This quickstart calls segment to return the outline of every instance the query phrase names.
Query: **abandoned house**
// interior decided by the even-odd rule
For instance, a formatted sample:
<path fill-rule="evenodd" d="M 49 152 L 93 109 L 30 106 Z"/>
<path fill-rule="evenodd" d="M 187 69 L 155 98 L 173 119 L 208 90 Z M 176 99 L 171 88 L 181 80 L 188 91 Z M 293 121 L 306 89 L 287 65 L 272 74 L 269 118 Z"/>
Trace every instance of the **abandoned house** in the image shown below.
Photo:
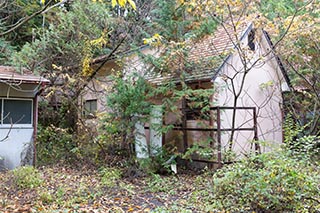
<path fill-rule="evenodd" d="M 176 102 L 176 106 L 182 111 L 179 118 L 171 113 L 164 113 L 162 107 L 162 97 L 155 97 L 153 101 L 155 105 L 149 124 L 137 124 L 136 147 L 137 157 L 149 157 L 150 151 L 148 147 L 153 146 L 161 146 L 172 143 L 180 152 L 184 152 L 194 145 L 214 148 L 214 152 L 209 154 L 208 161 L 217 162 L 232 161 L 250 152 L 265 152 L 283 141 L 282 125 L 283 121 L 283 103 L 282 92 L 290 90 L 290 82 L 281 62 L 273 50 L 273 45 L 267 32 L 254 28 L 253 24 L 249 23 L 238 32 L 234 32 L 232 27 L 218 27 L 214 35 L 207 36 L 189 45 L 187 60 L 193 66 L 182 66 L 178 60 L 174 62 L 171 69 L 185 69 L 184 83 L 194 90 L 200 90 L 213 89 L 213 93 L 208 98 L 210 104 L 206 119 L 198 115 L 201 109 L 193 108 L 187 97 Z M 100 112 L 105 110 L 104 106 L 105 96 L 92 91 L 104 92 L 106 84 L 97 77 L 88 87 L 82 98 L 86 108 L 92 112 Z M 142 74 L 151 67 L 140 59 L 141 54 L 130 54 L 125 59 L 122 69 L 126 69 L 130 72 L 136 72 Z M 151 77 L 149 73 L 146 77 L 149 82 L 155 85 L 180 77 L 178 72 L 178 75 L 163 76 L 158 73 Z M 172 125 L 172 129 L 165 133 L 159 133 L 153 129 L 151 124 Z M 148 47 L 141 50 L 142 55 L 160 55 L 162 50 L 156 48 Z M 111 70 L 115 62 L 110 62 L 106 69 Z M 179 83 L 177 79 L 177 88 Z"/>
<path fill-rule="evenodd" d="M 42 77 L 36 76 L 26 69 L 19 69 L 14 67 L 4 66 L 0 66 L 0 109 L 1 113 L 0 115 L 1 119 L 0 128 L 0 169 L 12 169 L 21 165 L 29 164 L 33 164 L 34 147 L 33 143 L 35 139 L 37 130 L 37 113 L 38 95 L 44 85 L 50 82 Z"/>

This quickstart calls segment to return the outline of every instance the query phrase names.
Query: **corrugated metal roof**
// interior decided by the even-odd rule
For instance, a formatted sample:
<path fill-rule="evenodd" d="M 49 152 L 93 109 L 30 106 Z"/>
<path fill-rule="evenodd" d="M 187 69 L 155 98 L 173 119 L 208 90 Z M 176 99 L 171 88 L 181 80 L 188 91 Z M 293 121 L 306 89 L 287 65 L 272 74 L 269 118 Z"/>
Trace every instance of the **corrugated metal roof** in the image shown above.
<path fill-rule="evenodd" d="M 49 83 L 50 81 L 40 76 L 38 76 L 34 75 L 31 71 L 24 68 L 21 68 L 21 69 L 9 66 L 0 66 L 0 80 L 11 82 L 17 82 L 34 84 L 43 83 Z"/>

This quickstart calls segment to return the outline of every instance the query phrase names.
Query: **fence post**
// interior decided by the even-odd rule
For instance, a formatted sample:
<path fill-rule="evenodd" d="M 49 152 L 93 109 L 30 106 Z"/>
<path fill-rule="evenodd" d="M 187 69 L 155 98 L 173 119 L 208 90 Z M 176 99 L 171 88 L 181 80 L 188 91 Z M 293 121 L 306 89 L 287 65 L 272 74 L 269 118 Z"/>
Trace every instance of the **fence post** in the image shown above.
<path fill-rule="evenodd" d="M 254 136 L 255 152 L 257 153 L 261 153 L 260 147 L 258 143 L 258 139 L 257 124 L 257 120 L 256 107 L 254 107 L 253 109 L 253 113 L 254 129 Z"/>

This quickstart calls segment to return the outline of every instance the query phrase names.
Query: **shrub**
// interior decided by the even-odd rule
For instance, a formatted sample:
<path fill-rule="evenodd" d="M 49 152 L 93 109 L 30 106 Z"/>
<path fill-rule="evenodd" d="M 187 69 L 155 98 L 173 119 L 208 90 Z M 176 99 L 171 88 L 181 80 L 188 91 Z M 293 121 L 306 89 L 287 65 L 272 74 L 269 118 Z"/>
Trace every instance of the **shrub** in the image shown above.
<path fill-rule="evenodd" d="M 43 183 L 43 179 L 42 179 L 40 174 L 38 170 L 31 166 L 23 166 L 25 167 L 20 167 L 15 169 L 12 171 L 13 177 L 13 181 L 16 186 L 21 189 L 30 189 L 35 188 L 39 186 Z"/>
<path fill-rule="evenodd" d="M 169 147 L 170 146 L 166 146 L 162 147 L 158 147 L 154 148 L 149 147 L 156 153 L 154 154 L 148 158 L 142 159 L 138 159 L 137 161 L 141 170 L 148 174 L 167 174 L 172 172 L 171 168 L 171 164 L 176 164 L 176 160 L 177 154 L 175 154 L 175 148 Z"/>
<path fill-rule="evenodd" d="M 318 161 L 320 158 L 320 137 L 314 136 L 310 135 L 312 136 L 304 136 L 295 140 L 292 143 L 286 144 L 292 155 L 293 156 L 298 158 L 302 158 L 310 160 Z"/>
<path fill-rule="evenodd" d="M 251 211 L 260 212 L 314 212 L 320 209 L 320 197 L 319 193 L 320 185 L 320 171 L 319 165 L 314 165 L 307 161 L 294 159 L 285 151 L 278 151 L 280 152 L 262 154 L 257 156 L 253 156 L 246 160 L 224 168 L 218 171 L 214 176 L 214 202 L 213 207 L 223 211 L 238 212 L 247 212 Z"/>
<path fill-rule="evenodd" d="M 66 129 L 60 128 L 52 125 L 45 127 L 40 127 L 37 138 L 37 161 L 40 165 L 56 163 L 60 161 L 68 161 L 72 160 L 73 156 L 73 151 L 76 147 L 76 145 L 72 139 L 72 134 Z"/>

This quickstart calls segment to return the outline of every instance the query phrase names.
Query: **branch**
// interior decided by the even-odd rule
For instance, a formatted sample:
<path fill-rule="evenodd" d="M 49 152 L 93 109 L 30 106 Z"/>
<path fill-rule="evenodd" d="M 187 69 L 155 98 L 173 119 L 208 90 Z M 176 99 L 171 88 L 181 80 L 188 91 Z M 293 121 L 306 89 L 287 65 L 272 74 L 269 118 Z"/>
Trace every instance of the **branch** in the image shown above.
<path fill-rule="evenodd" d="M 117 45 L 107 56 L 99 66 L 99 67 L 92 72 L 90 76 L 86 79 L 85 83 L 80 86 L 76 92 L 74 97 L 77 98 L 81 92 L 88 84 L 96 75 L 100 70 L 113 56 L 113 55 L 119 48 L 123 43 L 127 37 L 127 34 L 125 35 Z"/>
<path fill-rule="evenodd" d="M 42 9 L 34 13 L 30 16 L 28 16 L 23 20 L 19 23 L 18 22 L 15 26 L 4 32 L 0 33 L 0 37 L 4 36 L 10 33 L 20 27 L 24 24 L 26 23 L 36 16 L 40 14 L 44 11 L 46 10 L 53 0 L 50 0 Z"/>

